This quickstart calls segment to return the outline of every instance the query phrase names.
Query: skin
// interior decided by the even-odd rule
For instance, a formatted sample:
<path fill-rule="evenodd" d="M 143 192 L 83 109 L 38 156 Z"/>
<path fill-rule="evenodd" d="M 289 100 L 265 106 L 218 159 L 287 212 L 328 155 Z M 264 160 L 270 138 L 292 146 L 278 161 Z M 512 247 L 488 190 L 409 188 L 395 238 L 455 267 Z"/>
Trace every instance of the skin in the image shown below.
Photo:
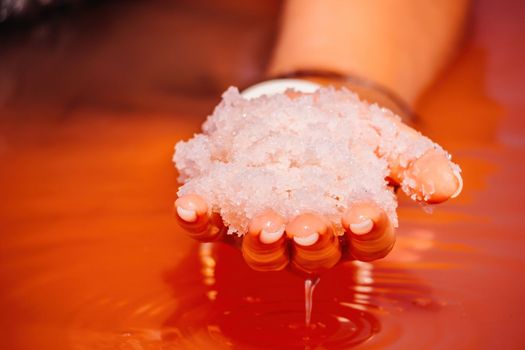
<path fill-rule="evenodd" d="M 390 89 L 410 103 L 414 102 L 416 98 L 449 59 L 458 42 L 468 7 L 468 0 L 446 0 L 440 1 L 420 0 L 289 0 L 284 7 L 282 27 L 269 70 L 270 76 L 300 69 L 327 69 L 360 76 L 374 81 Z M 301 274 L 319 274 L 342 261 L 354 259 L 365 261 L 380 259 L 390 252 L 395 242 L 395 230 L 387 215 L 376 202 L 352 203 L 340 219 L 346 235 L 335 236 L 331 222 L 319 214 L 306 212 L 287 220 L 271 210 L 263 210 L 252 221 L 240 245 L 245 261 L 255 270 L 268 271 L 289 268 Z M 402 167 L 398 159 L 389 159 L 391 185 L 399 185 L 407 175 L 415 180 L 416 186 L 407 194 L 417 200 L 437 204 L 457 196 L 462 188 L 462 180 L 445 154 L 432 150 Z M 181 226 L 193 237 L 202 241 L 217 241 L 226 239 L 223 221 L 215 214 L 211 214 L 205 201 L 196 194 L 179 197 L 175 203 L 175 212 Z M 421 135 L 403 123 L 396 121 L 400 133 L 416 142 Z M 432 195 L 424 197 L 425 187 L 435 189 Z"/>
<path fill-rule="evenodd" d="M 470 0 L 307 0 L 287 0 L 284 6 L 280 32 L 271 62 L 268 68 L 268 75 L 273 76 L 302 69 L 324 69 L 357 76 L 371 80 L 393 91 L 410 104 L 414 103 L 419 95 L 438 75 L 454 55 L 462 39 L 469 8 Z"/>

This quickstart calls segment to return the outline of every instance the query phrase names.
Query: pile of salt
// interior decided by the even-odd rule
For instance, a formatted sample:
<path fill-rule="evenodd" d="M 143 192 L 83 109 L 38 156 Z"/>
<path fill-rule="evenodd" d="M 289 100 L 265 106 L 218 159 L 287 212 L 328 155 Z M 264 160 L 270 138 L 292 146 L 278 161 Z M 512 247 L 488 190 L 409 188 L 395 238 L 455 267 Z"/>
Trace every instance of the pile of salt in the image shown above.
<path fill-rule="evenodd" d="M 393 224 L 397 227 L 397 200 L 386 179 L 389 175 L 389 160 L 396 159 L 401 167 L 405 167 L 432 148 L 445 153 L 440 147 L 421 135 L 414 137 L 400 129 L 399 118 L 387 110 L 360 100 L 356 95 L 345 89 L 321 88 L 315 93 L 292 98 L 285 94 L 263 96 L 249 100 L 242 97 L 236 88 L 231 87 L 223 95 L 223 100 L 203 125 L 203 133 L 195 135 L 191 140 L 177 143 L 174 158 L 182 184 L 177 195 L 198 194 L 207 202 L 211 211 L 220 213 L 230 233 L 245 234 L 251 218 L 268 207 L 287 219 L 304 212 L 315 212 L 323 215 L 333 223 L 336 233 L 344 233 L 339 220 L 342 214 L 353 202 L 374 201 L 386 212 Z M 409 194 L 416 184 L 408 176 L 401 185 Z"/>

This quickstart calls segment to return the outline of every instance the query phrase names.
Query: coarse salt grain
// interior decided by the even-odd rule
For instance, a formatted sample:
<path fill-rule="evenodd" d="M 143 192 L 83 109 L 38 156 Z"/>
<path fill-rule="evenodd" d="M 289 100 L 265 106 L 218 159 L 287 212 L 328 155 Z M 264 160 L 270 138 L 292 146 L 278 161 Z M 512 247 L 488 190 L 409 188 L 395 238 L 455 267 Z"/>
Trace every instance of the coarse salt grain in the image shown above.
<path fill-rule="evenodd" d="M 326 216 L 333 224 L 338 235 L 343 232 L 340 222 L 341 215 L 350 205 L 363 201 L 374 201 L 385 211 L 393 224 L 397 226 L 396 197 L 385 180 L 389 173 L 387 160 L 396 158 L 403 168 L 432 148 L 445 152 L 424 136 L 415 138 L 402 132 L 393 112 L 359 100 L 357 96 L 346 89 L 322 88 L 315 93 L 292 98 L 282 93 L 248 100 L 242 97 L 236 88 L 230 87 L 223 95 L 223 99 L 203 125 L 203 133 L 195 135 L 191 140 L 177 143 L 173 159 L 179 172 L 180 188 L 177 195 L 197 194 L 203 197 L 212 212 L 220 213 L 230 233 L 245 234 L 251 218 L 268 207 L 288 219 L 303 212 L 315 212 Z M 415 187 L 415 180 L 406 177 L 400 187 L 409 194 Z"/>

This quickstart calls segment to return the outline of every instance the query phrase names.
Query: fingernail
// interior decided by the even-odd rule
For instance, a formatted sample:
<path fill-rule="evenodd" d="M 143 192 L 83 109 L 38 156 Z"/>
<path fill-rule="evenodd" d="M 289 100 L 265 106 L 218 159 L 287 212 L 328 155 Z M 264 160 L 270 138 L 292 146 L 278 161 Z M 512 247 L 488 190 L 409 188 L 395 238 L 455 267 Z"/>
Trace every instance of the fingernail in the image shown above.
<path fill-rule="evenodd" d="M 284 232 L 284 226 L 281 227 L 281 228 L 276 231 L 272 232 L 267 231 L 263 229 L 260 234 L 259 238 L 262 243 L 266 244 L 270 244 L 275 242 L 279 240 L 282 236 Z"/>
<path fill-rule="evenodd" d="M 373 222 L 371 219 L 367 218 L 366 219 L 358 223 L 352 224 L 349 225 L 350 229 L 353 233 L 358 235 L 365 234 L 371 231 L 373 227 Z"/>
<path fill-rule="evenodd" d="M 315 232 L 313 232 L 313 233 L 307 236 L 301 236 L 303 237 L 295 236 L 294 235 L 293 239 L 298 245 L 305 246 L 310 246 L 316 243 L 319 238 L 319 233 Z"/>
<path fill-rule="evenodd" d="M 458 188 L 455 193 L 451 195 L 451 198 L 455 198 L 459 196 L 459 195 L 462 191 L 463 187 L 463 181 L 461 176 L 459 172 L 457 171 L 455 171 L 453 172 L 458 181 Z"/>
<path fill-rule="evenodd" d="M 195 210 L 187 209 L 185 209 L 179 206 L 177 206 L 176 211 L 177 209 L 177 214 L 178 214 L 180 218 L 187 222 L 195 222 L 197 219 L 197 214 Z"/>

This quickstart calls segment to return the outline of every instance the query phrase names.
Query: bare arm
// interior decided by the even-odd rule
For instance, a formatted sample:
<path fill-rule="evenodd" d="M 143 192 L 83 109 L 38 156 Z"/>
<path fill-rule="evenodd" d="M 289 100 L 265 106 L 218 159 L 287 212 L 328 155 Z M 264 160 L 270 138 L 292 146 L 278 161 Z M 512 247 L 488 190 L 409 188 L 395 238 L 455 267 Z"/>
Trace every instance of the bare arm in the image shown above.
<path fill-rule="evenodd" d="M 286 4 L 280 36 L 269 71 L 269 75 L 280 75 L 299 70 L 325 69 L 362 77 L 371 80 L 392 90 L 411 103 L 448 60 L 456 45 L 468 5 L 466 0 L 290 0 Z M 298 210 L 299 215 L 285 217 L 270 208 L 264 208 L 252 218 L 239 244 L 246 262 L 257 271 L 279 270 L 288 267 L 299 273 L 318 274 L 347 259 L 370 261 L 386 256 L 394 246 L 396 222 L 389 217 L 378 201 L 351 199 L 338 223 L 345 233 L 336 238 L 333 222 L 318 213 Z M 379 120 L 370 113 L 368 123 L 374 123 L 376 146 L 367 142 L 363 144 L 388 162 L 388 179 L 402 188 L 405 193 L 416 200 L 434 204 L 456 197 L 462 190 L 460 167 L 451 162 L 446 152 L 384 110 L 373 107 L 386 114 Z M 210 203 L 189 188 L 182 192 L 175 205 L 178 220 L 193 238 L 205 241 L 228 240 L 224 223 L 217 214 L 210 211 Z M 197 142 L 194 149 L 183 144 L 179 149 L 183 155 L 180 163 L 184 168 L 184 159 L 191 159 L 203 146 Z M 302 94 L 289 94 L 289 103 Z M 274 81 L 265 86 L 275 86 L 282 82 Z M 313 108 L 321 102 L 313 103 L 313 99 L 309 102 Z M 262 116 L 266 121 L 268 117 L 266 109 Z M 347 94 L 350 104 L 352 94 Z M 313 98 L 306 95 L 301 98 Z"/>
<path fill-rule="evenodd" d="M 281 74 L 300 69 L 326 69 L 359 76 L 376 82 L 394 91 L 411 104 L 448 61 L 458 44 L 468 11 L 469 1 L 463 0 L 288 0 L 284 8 L 281 30 L 269 70 L 270 75 Z"/>

